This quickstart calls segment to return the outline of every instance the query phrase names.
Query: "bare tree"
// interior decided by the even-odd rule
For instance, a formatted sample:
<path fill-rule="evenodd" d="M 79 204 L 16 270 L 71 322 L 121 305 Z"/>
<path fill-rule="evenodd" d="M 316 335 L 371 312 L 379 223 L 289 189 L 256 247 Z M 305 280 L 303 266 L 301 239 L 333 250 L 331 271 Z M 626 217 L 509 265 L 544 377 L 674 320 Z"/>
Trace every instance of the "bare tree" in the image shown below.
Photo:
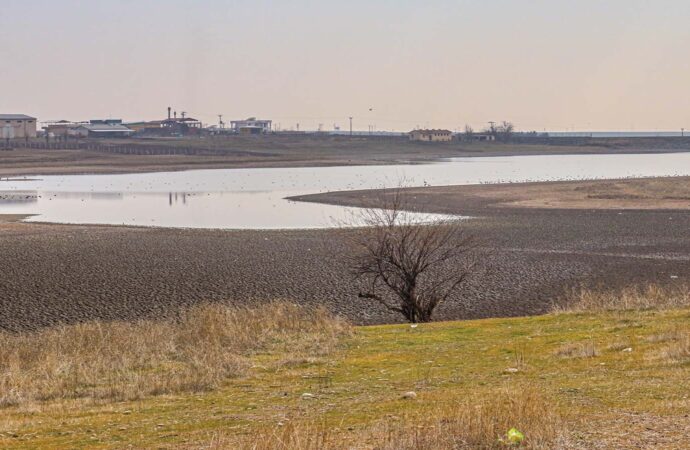
<path fill-rule="evenodd" d="M 490 122 L 488 127 L 483 132 L 492 136 L 496 139 L 501 141 L 506 142 L 510 141 L 515 130 L 514 124 L 508 121 L 504 121 L 498 125 L 494 122 Z"/>
<path fill-rule="evenodd" d="M 465 125 L 464 136 L 465 140 L 469 142 L 470 142 L 473 140 L 474 134 L 474 129 L 469 125 Z"/>
<path fill-rule="evenodd" d="M 497 129 L 499 136 L 502 141 L 506 142 L 510 140 L 512 136 L 514 131 L 514 127 L 513 123 L 507 121 L 503 121 L 501 125 Z"/>
<path fill-rule="evenodd" d="M 401 189 L 397 189 L 382 199 L 377 208 L 364 209 L 358 223 L 365 226 L 354 231 L 352 239 L 354 250 L 351 260 L 351 269 L 356 278 L 363 281 L 366 287 L 358 297 L 375 301 L 392 311 L 402 314 L 411 323 L 431 321 L 435 308 L 457 290 L 473 271 L 474 267 L 472 254 L 474 239 L 466 233 L 459 220 L 436 215 L 421 216 L 410 212 Z"/>

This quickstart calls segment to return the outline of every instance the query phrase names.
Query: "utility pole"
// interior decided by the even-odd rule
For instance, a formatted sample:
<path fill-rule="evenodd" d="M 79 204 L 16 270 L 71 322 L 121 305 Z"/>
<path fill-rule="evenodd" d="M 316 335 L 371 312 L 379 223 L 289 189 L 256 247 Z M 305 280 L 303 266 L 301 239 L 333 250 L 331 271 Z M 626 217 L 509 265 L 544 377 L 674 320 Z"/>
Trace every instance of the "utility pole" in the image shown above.
<path fill-rule="evenodd" d="M 684 134 L 685 128 L 681 128 L 681 137 L 684 137 Z"/>
<path fill-rule="evenodd" d="M 218 115 L 219 119 L 219 126 L 222 130 L 223 129 L 225 124 L 224 123 L 222 119 L 223 115 L 221 114 Z"/>
<path fill-rule="evenodd" d="M 352 138 L 353 132 L 353 117 L 349 117 L 349 129 L 350 133 L 349 133 Z"/>

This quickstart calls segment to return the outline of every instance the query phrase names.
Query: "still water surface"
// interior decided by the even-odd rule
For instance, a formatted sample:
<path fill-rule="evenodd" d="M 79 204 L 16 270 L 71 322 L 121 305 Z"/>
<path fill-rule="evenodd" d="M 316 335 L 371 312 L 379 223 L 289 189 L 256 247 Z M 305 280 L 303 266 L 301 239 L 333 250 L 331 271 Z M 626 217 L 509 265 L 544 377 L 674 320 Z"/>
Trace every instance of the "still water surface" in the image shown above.
<path fill-rule="evenodd" d="M 34 214 L 28 221 L 89 224 L 117 224 L 172 227 L 236 229 L 290 229 L 331 227 L 352 215 L 353 208 L 289 201 L 284 197 L 331 191 L 395 187 L 402 178 L 408 186 L 496 183 L 533 181 L 690 175 L 690 153 L 619 155 L 566 155 L 458 158 L 442 162 L 418 165 L 297 168 L 228 169 L 136 174 L 102 175 L 40 176 L 0 180 L 0 214 Z"/>

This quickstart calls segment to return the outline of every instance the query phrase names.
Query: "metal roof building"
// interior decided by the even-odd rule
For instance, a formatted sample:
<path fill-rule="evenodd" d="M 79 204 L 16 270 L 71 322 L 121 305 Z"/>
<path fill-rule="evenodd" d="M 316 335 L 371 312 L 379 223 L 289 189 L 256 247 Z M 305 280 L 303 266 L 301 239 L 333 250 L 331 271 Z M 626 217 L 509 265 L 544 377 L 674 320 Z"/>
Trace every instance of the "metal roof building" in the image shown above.
<path fill-rule="evenodd" d="M 100 138 L 123 137 L 127 137 L 134 133 L 134 131 L 120 124 L 84 124 L 70 130 L 69 134 L 73 136 L 86 137 Z"/>
<path fill-rule="evenodd" d="M 35 118 L 27 115 L 21 114 L 0 114 L 0 120 L 38 120 Z"/>

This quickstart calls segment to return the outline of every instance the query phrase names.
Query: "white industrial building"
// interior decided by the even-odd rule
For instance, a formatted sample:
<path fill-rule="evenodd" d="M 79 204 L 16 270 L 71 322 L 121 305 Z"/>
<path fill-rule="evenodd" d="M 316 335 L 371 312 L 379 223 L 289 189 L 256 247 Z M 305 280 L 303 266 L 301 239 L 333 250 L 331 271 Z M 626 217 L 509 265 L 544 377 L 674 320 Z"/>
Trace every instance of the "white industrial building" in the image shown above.
<path fill-rule="evenodd" d="M 37 120 L 36 118 L 21 114 L 0 114 L 0 134 L 3 139 L 12 139 L 19 138 L 23 139 L 28 138 L 35 138 L 37 134 Z"/>
<path fill-rule="evenodd" d="M 235 132 L 241 134 L 262 134 L 271 132 L 272 128 L 272 120 L 259 120 L 254 117 L 245 120 L 231 121 L 231 129 Z"/>

